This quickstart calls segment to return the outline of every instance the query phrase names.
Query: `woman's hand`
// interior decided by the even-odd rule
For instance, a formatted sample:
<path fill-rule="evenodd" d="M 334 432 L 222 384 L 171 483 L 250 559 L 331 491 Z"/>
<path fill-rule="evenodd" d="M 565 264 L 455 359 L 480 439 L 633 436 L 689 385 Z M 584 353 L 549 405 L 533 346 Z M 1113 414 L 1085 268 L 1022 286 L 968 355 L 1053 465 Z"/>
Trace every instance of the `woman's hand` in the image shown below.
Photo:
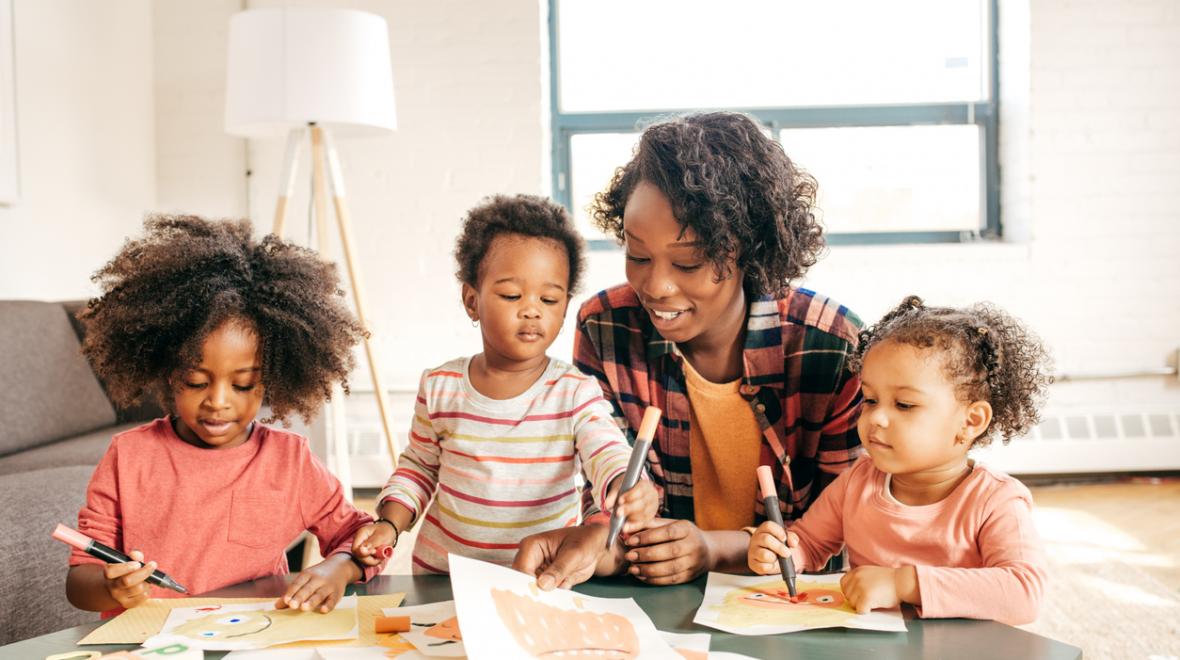
<path fill-rule="evenodd" d="M 284 595 L 275 602 L 275 609 L 291 608 L 306 611 L 317 610 L 323 614 L 332 610 L 343 596 L 347 584 L 355 581 L 361 577 L 361 571 L 352 561 L 346 553 L 337 553 L 299 573 L 291 582 Z"/>
<path fill-rule="evenodd" d="M 143 563 L 144 556 L 141 551 L 135 550 L 129 554 L 133 561 L 115 564 L 108 564 L 103 567 L 103 574 L 106 581 L 106 588 L 111 598 L 118 602 L 119 606 L 125 609 L 130 609 L 142 604 L 150 598 L 150 588 L 146 580 L 156 568 L 156 561 Z"/>
<path fill-rule="evenodd" d="M 600 524 L 586 524 L 580 526 L 563 528 L 531 535 L 522 540 L 513 564 L 512 569 L 536 576 L 537 586 L 543 590 L 571 587 L 588 579 L 594 575 L 609 575 L 618 572 L 620 559 L 617 555 L 606 551 L 606 542 L 609 532 L 608 526 Z"/>
<path fill-rule="evenodd" d="M 714 563 L 712 547 L 706 534 L 691 522 L 684 520 L 655 519 L 648 528 L 629 536 L 625 542 L 629 548 L 624 557 L 632 564 L 628 572 L 646 583 L 656 585 L 687 583 L 712 567 Z"/>

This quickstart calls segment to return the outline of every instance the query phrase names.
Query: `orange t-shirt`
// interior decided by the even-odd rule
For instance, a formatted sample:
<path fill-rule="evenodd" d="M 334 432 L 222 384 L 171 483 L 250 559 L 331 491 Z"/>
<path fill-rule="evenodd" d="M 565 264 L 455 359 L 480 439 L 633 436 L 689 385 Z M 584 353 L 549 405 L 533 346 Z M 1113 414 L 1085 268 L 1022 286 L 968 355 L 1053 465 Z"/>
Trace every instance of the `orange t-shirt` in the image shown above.
<path fill-rule="evenodd" d="M 762 433 L 749 403 L 739 392 L 741 378 L 720 384 L 707 381 L 686 360 L 683 360 L 687 393 L 690 401 L 690 454 L 695 524 L 702 530 L 735 530 L 753 524 L 755 519 L 756 473 L 761 454 Z"/>

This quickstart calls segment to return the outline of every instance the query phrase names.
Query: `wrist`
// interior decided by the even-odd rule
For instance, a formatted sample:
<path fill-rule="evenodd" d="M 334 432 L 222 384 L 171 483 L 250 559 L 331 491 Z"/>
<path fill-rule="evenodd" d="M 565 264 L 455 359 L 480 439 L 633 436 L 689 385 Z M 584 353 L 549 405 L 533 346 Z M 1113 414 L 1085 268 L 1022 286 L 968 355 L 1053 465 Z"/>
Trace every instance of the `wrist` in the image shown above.
<path fill-rule="evenodd" d="M 582 525 L 585 526 L 597 525 L 609 527 L 610 521 L 610 515 L 605 512 L 600 511 L 584 519 Z"/>
<path fill-rule="evenodd" d="M 921 605 L 921 598 L 917 573 L 915 566 L 910 565 L 894 569 L 894 586 L 900 601 L 914 605 Z"/>

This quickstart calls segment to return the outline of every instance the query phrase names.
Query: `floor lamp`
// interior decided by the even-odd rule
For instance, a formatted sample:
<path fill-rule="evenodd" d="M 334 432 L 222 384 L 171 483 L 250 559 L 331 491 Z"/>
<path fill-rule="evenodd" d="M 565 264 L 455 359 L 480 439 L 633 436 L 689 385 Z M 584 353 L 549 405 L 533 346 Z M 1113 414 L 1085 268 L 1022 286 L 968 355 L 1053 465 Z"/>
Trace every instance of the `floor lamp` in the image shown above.
<path fill-rule="evenodd" d="M 242 11 L 231 17 L 227 64 L 226 133 L 247 137 L 272 137 L 288 135 L 272 232 L 282 236 L 288 202 L 293 195 L 301 146 L 311 139 L 312 195 L 319 253 L 328 255 L 329 226 L 328 197 L 333 199 L 336 223 L 359 321 L 368 329 L 365 297 L 356 252 L 339 159 L 332 140 L 333 131 L 341 137 L 386 134 L 397 127 L 386 21 L 382 17 L 361 11 L 333 9 L 276 8 Z M 377 358 L 370 338 L 364 344 L 388 451 L 395 466 L 399 456 L 391 427 L 386 392 L 381 383 Z M 346 443 L 338 436 L 343 424 L 342 407 L 331 406 L 335 429 L 332 447 L 346 491 L 351 489 Z M 343 393 L 338 385 L 333 391 L 333 400 L 342 403 Z"/>

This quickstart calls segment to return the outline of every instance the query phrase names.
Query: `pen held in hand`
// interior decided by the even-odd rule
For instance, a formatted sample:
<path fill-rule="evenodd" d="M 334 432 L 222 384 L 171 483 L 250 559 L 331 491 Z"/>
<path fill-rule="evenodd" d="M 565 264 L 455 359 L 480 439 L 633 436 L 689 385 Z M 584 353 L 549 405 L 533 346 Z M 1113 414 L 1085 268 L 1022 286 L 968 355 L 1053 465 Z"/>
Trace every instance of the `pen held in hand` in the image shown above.
<path fill-rule="evenodd" d="M 770 466 L 763 465 L 757 468 L 757 475 L 760 486 L 767 518 L 785 529 L 779 506 L 777 495 Z M 788 552 L 788 556 L 778 556 L 781 574 L 792 599 L 797 596 L 796 587 L 796 571 L 793 559 Z"/>
<path fill-rule="evenodd" d="M 611 550 L 620 532 L 625 519 L 616 512 L 622 495 L 634 487 L 638 480 L 647 454 L 659 422 L 662 411 L 654 406 L 649 406 L 645 411 L 635 442 L 632 448 L 632 452 L 617 495 L 614 507 L 616 511 L 611 513 L 607 543 L 607 549 Z"/>

